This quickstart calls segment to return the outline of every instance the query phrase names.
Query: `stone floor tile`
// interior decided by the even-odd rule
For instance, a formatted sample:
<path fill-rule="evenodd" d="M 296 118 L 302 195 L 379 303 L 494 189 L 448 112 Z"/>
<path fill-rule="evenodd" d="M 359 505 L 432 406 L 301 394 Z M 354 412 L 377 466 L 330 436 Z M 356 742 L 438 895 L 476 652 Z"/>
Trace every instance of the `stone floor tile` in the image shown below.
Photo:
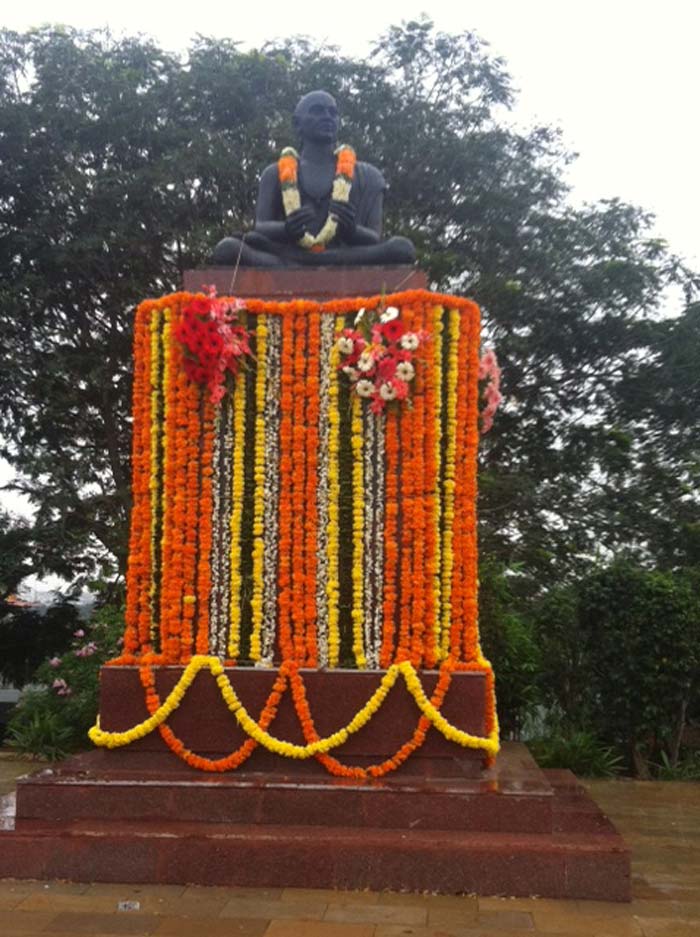
<path fill-rule="evenodd" d="M 9 879 L 0 879 L 0 894 L 7 892 L 27 894 L 39 893 L 44 894 L 84 894 L 90 886 L 85 883 L 78 883 L 58 881 L 42 882 L 44 881 Z"/>
<path fill-rule="evenodd" d="M 114 896 L 82 894 L 70 894 L 46 892 L 35 892 L 26 895 L 17 907 L 17 911 L 46 911 L 56 913 L 66 911 L 74 911 L 84 913 L 106 913 L 117 912 L 118 899 Z"/>
<path fill-rule="evenodd" d="M 220 913 L 220 917 L 230 917 L 243 919 L 292 920 L 321 920 L 326 909 L 326 905 L 321 902 L 301 902 L 261 901 L 254 898 L 240 897 L 233 897 L 226 903 Z"/>
<path fill-rule="evenodd" d="M 479 937 L 479 932 L 471 928 L 465 929 L 464 927 L 448 928 L 441 927 L 437 929 L 433 927 L 429 927 L 389 924 L 381 924 L 376 927 L 373 937 Z"/>
<path fill-rule="evenodd" d="M 578 911 L 579 904 L 576 900 L 557 899 L 531 898 L 485 897 L 477 897 L 476 901 L 480 911 L 519 911 L 526 912 L 554 910 L 558 912 L 569 912 L 573 914 Z"/>
<path fill-rule="evenodd" d="M 412 906 L 427 907 L 428 900 L 437 896 L 421 893 L 416 894 L 397 892 L 383 892 L 379 894 L 378 904 L 382 905 L 395 906 Z"/>
<path fill-rule="evenodd" d="M 33 934 L 46 929 L 55 919 L 56 915 L 49 912 L 25 912 L 0 910 L 0 934 L 4 937 L 11 929 L 26 934 Z"/>
<path fill-rule="evenodd" d="M 582 912 L 572 913 L 559 913 L 552 911 L 536 911 L 532 914 L 536 931 L 545 934 L 558 932 L 585 937 L 607 937 L 612 934 L 616 937 L 642 937 L 641 927 L 631 913 L 627 916 L 613 917 L 605 914 L 598 916 L 592 913 L 587 914 Z"/>
<path fill-rule="evenodd" d="M 687 901 L 670 898 L 666 900 L 647 900 L 639 901 L 634 899 L 629 908 L 633 914 L 640 917 L 662 917 L 680 919 L 700 919 L 700 901 Z"/>
<path fill-rule="evenodd" d="M 284 890 L 280 888 L 261 888 L 238 886 L 217 886 L 187 885 L 182 896 L 186 898 L 193 897 L 203 901 L 213 898 L 224 897 L 228 900 L 232 898 L 252 898 L 264 901 L 275 901 L 280 899 Z"/>
<path fill-rule="evenodd" d="M 427 908 L 414 905 L 339 905 L 334 902 L 330 902 L 325 913 L 323 920 L 344 923 L 372 923 L 376 924 L 385 923 L 415 925 L 423 925 L 427 923 L 428 912 Z"/>
<path fill-rule="evenodd" d="M 644 937 L 697 937 L 700 933 L 700 918 L 690 919 L 666 918 L 649 918 L 639 917 L 638 921 L 641 927 Z"/>
<path fill-rule="evenodd" d="M 488 932 L 495 931 L 517 930 L 528 931 L 534 930 L 533 917 L 529 912 L 519 911 L 492 911 L 487 910 L 478 912 L 477 919 L 477 928 Z"/>
<path fill-rule="evenodd" d="M 67 911 L 54 915 L 48 932 L 52 935 L 81 935 L 86 934 L 92 937 L 96 935 L 129 935 L 129 937 L 145 937 L 154 933 L 159 923 L 159 918 L 154 915 L 147 915 L 134 912 L 112 913 L 82 913 Z"/>
<path fill-rule="evenodd" d="M 263 937 L 374 937 L 374 924 L 345 923 L 318 921 L 289 921 L 273 920 L 265 932 Z"/>
<path fill-rule="evenodd" d="M 202 917 L 215 918 L 219 917 L 232 898 L 224 895 L 216 896 L 211 895 L 201 898 L 195 896 L 163 897 L 146 895 L 136 899 L 140 901 L 140 911 L 151 914 L 188 917 Z M 257 899 L 244 898 L 248 901 Z"/>
<path fill-rule="evenodd" d="M 380 898 L 380 893 L 367 891 L 334 890 L 315 888 L 304 889 L 298 888 L 284 888 L 280 900 L 292 902 L 322 901 L 323 905 L 331 903 L 341 905 L 355 904 L 370 905 L 377 904 Z"/>
<path fill-rule="evenodd" d="M 436 928 L 472 928 L 476 927 L 478 915 L 476 906 L 471 904 L 461 909 L 433 907 L 428 910 L 428 918 L 427 923 L 429 927 Z"/>
<path fill-rule="evenodd" d="M 262 937 L 269 925 L 269 921 L 264 919 L 249 919 L 245 920 L 229 918 L 224 919 L 187 917 L 166 917 L 161 918 L 154 933 L 156 937 L 196 937 L 200 935 L 204 937 Z"/>
<path fill-rule="evenodd" d="M 478 897 L 471 895 L 461 895 L 457 896 L 447 895 L 432 895 L 427 897 L 428 910 L 447 910 L 454 911 L 465 914 L 475 913 L 478 909 Z"/>
<path fill-rule="evenodd" d="M 125 900 L 141 900 L 145 897 L 154 898 L 165 898 L 169 899 L 182 896 L 185 892 L 186 886 L 178 885 L 97 883 L 83 886 L 87 895 L 112 896 L 118 901 Z"/>

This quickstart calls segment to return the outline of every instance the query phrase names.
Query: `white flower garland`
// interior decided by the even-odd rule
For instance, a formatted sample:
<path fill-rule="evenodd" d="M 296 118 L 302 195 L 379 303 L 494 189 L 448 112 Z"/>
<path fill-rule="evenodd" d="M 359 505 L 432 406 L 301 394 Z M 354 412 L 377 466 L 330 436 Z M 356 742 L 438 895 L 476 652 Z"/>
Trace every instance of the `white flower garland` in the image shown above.
<path fill-rule="evenodd" d="M 265 400 L 265 458 L 263 532 L 264 541 L 263 564 L 263 620 L 261 634 L 261 666 L 272 667 L 277 629 L 277 594 L 279 523 L 278 513 L 279 499 L 279 446 L 281 367 L 282 324 L 280 316 L 270 315 L 267 319 L 268 328 Z"/>
<path fill-rule="evenodd" d="M 319 445 L 317 503 L 318 520 L 317 531 L 317 566 L 316 589 L 317 625 L 317 641 L 318 663 L 320 668 L 327 668 L 329 661 L 328 636 L 328 596 L 327 592 L 328 574 L 329 478 L 329 416 L 331 373 L 331 354 L 335 333 L 335 323 L 333 315 L 323 315 L 321 319 L 319 393 Z"/>

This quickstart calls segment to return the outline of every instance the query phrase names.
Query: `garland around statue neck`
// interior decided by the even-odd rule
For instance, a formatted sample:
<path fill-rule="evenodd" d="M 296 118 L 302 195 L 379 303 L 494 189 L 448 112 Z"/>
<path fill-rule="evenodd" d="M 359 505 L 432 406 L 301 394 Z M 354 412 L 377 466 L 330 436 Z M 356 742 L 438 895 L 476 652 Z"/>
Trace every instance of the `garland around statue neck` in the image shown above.
<path fill-rule="evenodd" d="M 278 171 L 283 204 L 286 218 L 301 207 L 301 197 L 298 185 L 298 173 L 299 155 L 293 147 L 287 147 L 282 151 L 278 164 Z M 336 167 L 330 200 L 345 203 L 349 201 L 356 161 L 356 154 L 350 145 L 340 144 L 335 151 Z M 337 219 L 330 212 L 321 230 L 315 236 L 306 231 L 297 243 L 304 249 L 316 252 L 323 251 L 337 234 Z"/>

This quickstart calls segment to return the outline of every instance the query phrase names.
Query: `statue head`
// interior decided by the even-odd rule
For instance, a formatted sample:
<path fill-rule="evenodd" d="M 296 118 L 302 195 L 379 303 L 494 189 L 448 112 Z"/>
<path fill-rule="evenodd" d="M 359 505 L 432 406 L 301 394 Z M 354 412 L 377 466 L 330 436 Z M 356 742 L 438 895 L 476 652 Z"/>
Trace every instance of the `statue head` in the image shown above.
<path fill-rule="evenodd" d="M 305 95 L 299 100 L 293 115 L 293 125 L 302 142 L 307 141 L 317 143 L 334 144 L 337 138 L 339 126 L 338 110 L 335 99 L 325 91 L 313 91 Z"/>

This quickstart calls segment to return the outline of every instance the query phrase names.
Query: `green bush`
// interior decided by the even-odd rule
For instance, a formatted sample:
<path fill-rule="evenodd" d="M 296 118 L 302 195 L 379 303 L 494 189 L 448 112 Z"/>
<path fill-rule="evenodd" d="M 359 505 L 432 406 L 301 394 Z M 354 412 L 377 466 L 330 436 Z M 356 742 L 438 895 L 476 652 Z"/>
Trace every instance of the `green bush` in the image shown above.
<path fill-rule="evenodd" d="M 585 777 L 614 777 L 622 771 L 624 764 L 622 756 L 616 753 L 612 747 L 606 745 L 589 732 L 577 731 L 568 736 L 556 735 L 546 738 L 530 740 L 528 746 L 540 766 L 544 768 L 553 768 L 568 769 L 578 776 Z"/>
<path fill-rule="evenodd" d="M 75 630 L 69 649 L 60 657 L 55 657 L 41 664 L 33 678 L 37 688 L 24 694 L 8 722 L 8 743 L 22 752 L 44 757 L 54 760 L 87 746 L 87 731 L 94 723 L 98 709 L 99 671 L 104 662 L 117 654 L 124 629 L 123 612 L 121 608 L 106 606 L 94 613 L 91 620 Z"/>
<path fill-rule="evenodd" d="M 565 738 L 573 738 L 577 732 L 585 731 L 616 751 L 623 753 L 629 770 L 642 777 L 651 776 L 653 764 L 661 764 L 664 752 L 670 765 L 675 767 L 685 718 L 700 685 L 700 599 L 686 573 L 650 571 L 626 562 L 617 562 L 607 567 L 594 569 L 577 583 L 554 589 L 537 604 L 533 617 L 543 662 L 540 680 L 549 723 Z"/>
<path fill-rule="evenodd" d="M 539 700 L 537 678 L 541 665 L 540 654 L 531 624 L 517 611 L 520 603 L 513 593 L 508 572 L 497 564 L 486 561 L 480 566 L 479 622 L 482 650 L 494 667 L 499 720 L 502 737 L 519 739 L 523 725 L 532 715 Z"/>

